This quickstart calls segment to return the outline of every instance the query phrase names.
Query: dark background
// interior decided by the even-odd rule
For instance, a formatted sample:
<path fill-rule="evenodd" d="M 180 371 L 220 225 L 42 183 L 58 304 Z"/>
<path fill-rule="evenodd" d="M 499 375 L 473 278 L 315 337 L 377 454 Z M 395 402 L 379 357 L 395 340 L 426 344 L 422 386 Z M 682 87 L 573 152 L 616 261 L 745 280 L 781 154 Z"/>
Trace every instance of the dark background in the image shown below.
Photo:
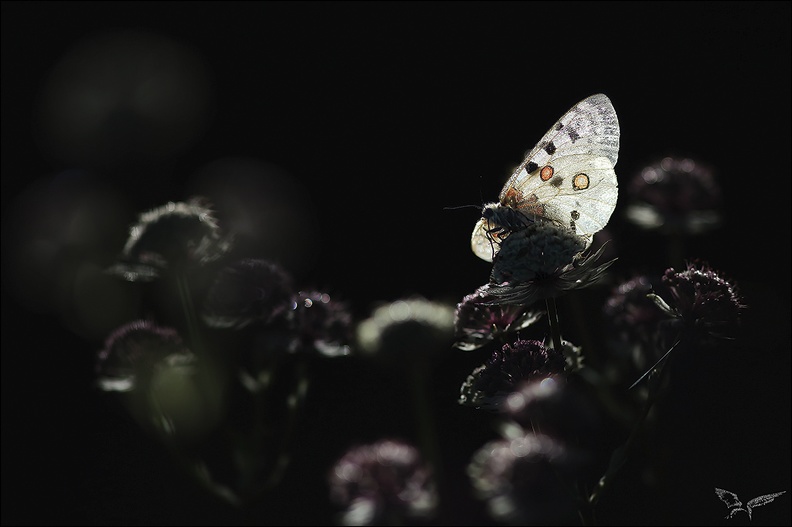
<path fill-rule="evenodd" d="M 454 303 L 486 281 L 489 267 L 469 252 L 469 236 L 479 212 L 444 208 L 493 201 L 512 168 L 562 113 L 588 95 L 603 92 L 611 98 L 620 120 L 622 139 L 617 171 L 622 189 L 640 168 L 669 154 L 687 156 L 714 167 L 723 191 L 723 226 L 688 243 L 685 258 L 704 258 L 739 284 L 748 305 L 739 348 L 693 357 L 669 403 L 659 439 L 670 485 L 662 494 L 645 493 L 627 483 L 603 509 L 604 523 L 724 523 L 725 508 L 714 496 L 712 487 L 731 489 L 744 499 L 792 488 L 790 484 L 790 2 L 269 3 L 2 2 L 2 515 L 4 524 L 307 524 L 333 521 L 323 474 L 348 445 L 393 434 L 412 438 L 400 380 L 353 363 L 329 363 L 314 384 L 297 450 L 302 452 L 281 486 L 261 505 L 242 513 L 211 497 L 181 473 L 157 442 L 141 432 L 111 399 L 94 389 L 93 359 L 107 329 L 126 315 L 121 307 L 108 305 L 108 316 L 91 326 L 74 315 L 58 277 L 73 275 L 83 256 L 101 263 L 121 247 L 136 212 L 223 186 L 203 178 L 215 163 L 241 164 L 268 182 L 247 192 L 240 211 L 253 213 L 262 243 L 248 240 L 247 254 L 282 261 L 302 287 L 318 287 L 348 302 L 357 317 L 365 317 L 376 304 L 415 294 Z M 102 75 L 76 46 L 128 29 L 157 42 L 178 42 L 197 66 L 175 82 L 183 90 L 172 98 L 194 112 L 159 138 L 159 150 L 139 138 L 150 133 L 145 123 L 121 114 L 93 149 L 71 151 L 46 112 L 48 98 L 63 79 L 64 59 L 83 76 Z M 442 358 L 437 375 L 435 405 L 442 444 L 462 460 L 492 435 L 455 402 L 461 381 L 484 357 L 454 351 Z M 666 260 L 663 239 L 624 226 L 621 200 L 611 221 L 620 257 L 613 280 L 638 270 L 656 274 L 683 263 Z M 76 218 L 91 224 L 94 246 L 62 236 L 52 261 L 29 260 L 31 238 L 52 236 Z M 484 521 L 483 510 L 466 493 L 463 469 L 458 467 L 453 522 L 466 525 Z M 789 524 L 789 494 L 754 512 L 754 524 Z M 218 215 L 232 215 L 233 201 L 217 199 Z M 66 121 L 90 126 L 88 114 Z M 589 311 L 595 325 L 602 315 Z"/>

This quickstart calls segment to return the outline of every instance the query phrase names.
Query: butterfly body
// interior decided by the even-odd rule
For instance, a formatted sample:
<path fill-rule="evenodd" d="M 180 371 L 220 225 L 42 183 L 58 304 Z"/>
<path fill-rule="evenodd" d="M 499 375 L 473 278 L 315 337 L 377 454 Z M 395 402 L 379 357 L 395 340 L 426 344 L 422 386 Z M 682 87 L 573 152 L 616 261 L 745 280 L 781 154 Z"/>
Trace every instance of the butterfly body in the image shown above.
<path fill-rule="evenodd" d="M 486 221 L 487 229 L 487 238 L 494 244 L 500 244 L 509 234 L 523 229 L 536 219 L 537 215 L 519 211 L 511 207 L 502 205 L 498 203 L 491 203 L 485 205 L 482 210 L 482 220 Z"/>
<path fill-rule="evenodd" d="M 501 191 L 498 202 L 485 205 L 480 219 L 473 230 L 471 245 L 473 252 L 482 259 L 492 261 L 499 250 L 501 242 L 510 234 L 521 230 L 535 221 L 552 221 L 567 228 L 573 233 L 584 239 L 586 246 L 590 245 L 593 235 L 606 225 L 616 205 L 618 186 L 614 167 L 618 157 L 620 131 L 617 117 L 609 99 L 604 94 L 597 94 L 581 101 L 565 113 L 530 152 L 509 178 Z"/>

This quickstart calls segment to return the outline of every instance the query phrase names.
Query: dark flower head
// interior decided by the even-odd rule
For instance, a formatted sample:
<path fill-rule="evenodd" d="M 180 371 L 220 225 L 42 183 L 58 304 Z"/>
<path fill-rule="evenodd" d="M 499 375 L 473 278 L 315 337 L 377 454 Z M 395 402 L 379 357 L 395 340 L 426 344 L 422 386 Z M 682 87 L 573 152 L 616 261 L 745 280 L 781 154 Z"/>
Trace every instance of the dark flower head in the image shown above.
<path fill-rule="evenodd" d="M 660 282 L 645 276 L 638 276 L 622 283 L 612 291 L 603 308 L 604 316 L 610 347 L 616 354 L 630 358 L 635 365 L 640 368 L 647 366 L 646 360 L 651 359 L 659 344 L 658 335 L 662 321 L 666 320 L 667 316 L 648 295 L 656 290 Z"/>
<path fill-rule="evenodd" d="M 141 381 L 149 377 L 155 364 L 169 356 L 180 354 L 190 355 L 177 331 L 171 328 L 157 326 L 150 321 L 138 320 L 121 326 L 107 337 L 103 349 L 99 352 L 96 367 L 99 387 L 107 391 L 130 391 L 138 387 Z"/>
<path fill-rule="evenodd" d="M 417 449 L 403 442 L 395 440 L 383 440 L 373 444 L 354 447 L 347 452 L 334 466 L 329 475 L 330 498 L 345 510 L 341 518 L 342 525 L 377 525 L 401 523 L 405 518 L 427 518 L 433 515 L 438 500 L 430 469 L 425 465 Z"/>
<path fill-rule="evenodd" d="M 511 234 L 500 243 L 500 250 L 493 260 L 492 281 L 499 283 L 506 281 L 516 281 L 525 282 L 556 273 L 560 269 L 572 263 L 576 256 L 588 247 L 590 240 L 577 235 L 569 229 L 551 221 L 537 220 L 530 223 L 524 228 Z"/>
<path fill-rule="evenodd" d="M 264 260 L 256 259 L 244 259 L 221 270 L 209 291 L 204 303 L 202 315 L 205 322 L 211 327 L 240 329 L 256 322 L 267 323 L 278 317 L 283 316 L 293 308 L 293 293 L 291 277 L 278 265 Z"/>
<path fill-rule="evenodd" d="M 523 306 L 518 305 L 496 304 L 496 298 L 488 292 L 490 286 L 487 284 L 480 287 L 473 293 L 464 297 L 462 302 L 457 304 L 455 315 L 455 347 L 464 351 L 472 351 L 480 348 L 492 341 L 500 338 L 507 334 L 517 332 L 535 323 L 544 314 L 541 312 L 529 311 Z"/>
<path fill-rule="evenodd" d="M 520 433 L 531 431 L 549 436 L 566 445 L 572 445 L 584 452 L 599 453 L 605 445 L 601 420 L 596 407 L 574 387 L 557 375 L 540 379 L 534 379 L 521 383 L 516 390 L 507 397 L 501 409 L 511 421 L 519 426 Z"/>
<path fill-rule="evenodd" d="M 407 361 L 413 358 L 425 359 L 436 354 L 437 350 L 444 349 L 451 344 L 453 335 L 454 313 L 453 308 L 445 304 L 434 302 L 421 298 L 413 298 L 393 302 L 376 308 L 370 317 L 360 323 L 357 328 L 357 341 L 363 351 L 399 361 Z"/>
<path fill-rule="evenodd" d="M 604 307 L 604 313 L 606 318 L 615 329 L 630 333 L 629 338 L 645 339 L 647 335 L 658 321 L 664 318 L 653 301 L 646 296 L 653 291 L 656 284 L 647 276 L 637 276 L 620 284 L 613 290 Z"/>
<path fill-rule="evenodd" d="M 633 179 L 627 190 L 632 200 L 625 210 L 627 219 L 641 228 L 669 233 L 698 234 L 718 226 L 720 222 L 721 193 L 712 171 L 708 168 L 690 159 L 666 157 L 660 162 L 644 168 Z"/>
<path fill-rule="evenodd" d="M 137 422 L 147 429 L 170 440 L 189 441 L 202 437 L 218 422 L 222 415 L 224 390 L 221 385 L 222 381 L 214 368 L 207 368 L 185 347 L 181 338 L 174 329 L 158 326 L 148 321 L 141 320 L 124 325 L 113 332 L 107 339 L 104 347 L 99 353 L 96 369 L 98 374 L 98 386 L 105 391 L 125 392 L 123 402 Z"/>
<path fill-rule="evenodd" d="M 494 298 L 493 303 L 500 304 L 515 304 L 523 306 L 528 306 L 539 300 L 558 296 L 575 289 L 582 289 L 595 284 L 601 279 L 605 272 L 616 260 L 611 260 L 600 265 L 596 264 L 605 248 L 604 244 L 592 254 L 586 255 L 579 253 L 567 264 L 556 268 L 551 272 L 532 273 L 534 277 L 524 281 L 512 278 L 502 282 L 496 282 L 509 276 L 503 271 L 495 272 L 503 249 L 496 255 L 492 278 L 488 291 Z M 520 232 L 508 236 L 504 244 L 515 236 Z"/>
<path fill-rule="evenodd" d="M 501 349 L 495 350 L 489 359 L 470 374 L 460 389 L 459 404 L 493 410 L 499 408 L 507 396 L 515 390 L 519 384 L 530 379 L 540 378 L 555 374 L 562 374 L 565 370 L 566 360 L 563 352 L 546 347 L 542 342 L 534 340 L 518 340 L 512 345 L 505 344 Z"/>
<path fill-rule="evenodd" d="M 477 498 L 486 501 L 489 515 L 497 521 L 513 525 L 570 525 L 578 523 L 575 482 L 580 466 L 577 454 L 548 436 L 529 433 L 518 437 L 493 441 L 485 445 L 474 454 L 467 470 Z"/>
<path fill-rule="evenodd" d="M 706 340 L 710 337 L 721 338 L 730 338 L 739 324 L 741 313 L 745 308 L 736 286 L 704 262 L 687 263 L 686 270 L 678 272 L 672 268 L 668 269 L 662 278 L 662 282 L 670 292 L 670 299 L 667 303 L 673 311 L 673 315 L 682 321 L 686 330 L 694 332 Z"/>
<path fill-rule="evenodd" d="M 322 355 L 331 357 L 349 355 L 350 351 L 349 344 L 352 338 L 352 317 L 345 304 L 332 300 L 328 294 L 316 291 L 306 292 L 301 291 L 293 297 L 292 308 L 292 323 L 297 334 L 294 344 L 295 351 L 316 351 Z"/>
<path fill-rule="evenodd" d="M 121 254 L 120 261 L 111 267 L 108 271 L 130 281 L 151 281 L 158 277 L 166 269 L 183 268 L 195 265 L 203 265 L 221 258 L 230 248 L 230 243 L 222 236 L 217 222 L 210 207 L 200 198 L 193 198 L 186 202 L 170 202 L 165 205 L 139 215 L 138 222 L 131 227 L 129 237 Z"/>

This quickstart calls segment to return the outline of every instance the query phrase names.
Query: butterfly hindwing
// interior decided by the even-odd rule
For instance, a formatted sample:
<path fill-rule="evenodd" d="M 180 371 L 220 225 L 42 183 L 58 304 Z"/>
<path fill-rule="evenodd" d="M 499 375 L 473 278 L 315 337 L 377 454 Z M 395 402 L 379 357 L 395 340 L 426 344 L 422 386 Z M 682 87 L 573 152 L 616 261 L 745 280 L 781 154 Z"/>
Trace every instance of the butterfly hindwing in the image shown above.
<path fill-rule="evenodd" d="M 480 218 L 473 230 L 471 238 L 471 247 L 475 255 L 488 262 L 492 262 L 493 257 L 498 251 L 498 247 L 491 235 L 487 234 L 492 227 L 485 218 Z"/>
<path fill-rule="evenodd" d="M 604 157 L 594 157 L 584 154 L 559 157 L 553 161 L 554 175 L 550 182 L 539 186 L 532 192 L 544 206 L 544 216 L 568 227 L 579 236 L 592 236 L 606 225 L 615 207 L 618 191 L 616 175 L 610 161 Z"/>

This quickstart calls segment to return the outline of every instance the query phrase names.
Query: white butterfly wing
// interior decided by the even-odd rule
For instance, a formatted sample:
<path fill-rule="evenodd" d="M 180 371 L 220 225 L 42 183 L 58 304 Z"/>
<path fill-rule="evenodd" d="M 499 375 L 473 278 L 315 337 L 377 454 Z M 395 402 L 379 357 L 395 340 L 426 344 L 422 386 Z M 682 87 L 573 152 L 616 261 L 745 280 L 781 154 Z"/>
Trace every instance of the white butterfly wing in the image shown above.
<path fill-rule="evenodd" d="M 521 170 L 533 162 L 540 168 L 546 165 L 549 160 L 567 155 L 584 154 L 608 158 L 612 166 L 616 165 L 618 158 L 620 131 L 618 119 L 610 99 L 603 94 L 595 94 L 579 102 L 563 115 L 544 135 L 507 182 L 501 194 L 501 199 L 509 186 L 514 186 Z M 528 170 L 529 174 L 535 170 Z"/>
<path fill-rule="evenodd" d="M 471 238 L 471 247 L 475 255 L 488 262 L 492 262 L 493 256 L 497 251 L 492 240 L 489 237 L 487 233 L 489 221 L 484 218 L 480 218 L 473 230 Z"/>
<path fill-rule="evenodd" d="M 544 216 L 569 226 L 573 220 L 577 234 L 590 237 L 606 225 L 615 207 L 618 194 L 618 184 L 614 169 L 618 156 L 620 130 L 616 113 L 608 97 L 603 94 L 596 94 L 581 101 L 561 117 L 532 150 L 506 183 L 500 195 L 501 203 L 508 202 L 510 194 L 518 196 L 520 201 L 541 204 L 544 208 Z M 581 173 L 586 177 L 575 178 Z"/>
<path fill-rule="evenodd" d="M 732 492 L 719 488 L 715 488 L 715 492 L 719 499 L 725 503 L 729 508 L 736 507 L 742 507 L 742 503 L 736 494 Z"/>
<path fill-rule="evenodd" d="M 749 510 L 756 507 L 760 506 L 765 505 L 773 501 L 777 497 L 785 493 L 787 491 L 778 492 L 765 495 L 759 496 L 750 500 L 746 505 Z"/>
<path fill-rule="evenodd" d="M 568 111 L 550 128 L 508 180 L 500 193 L 500 204 L 524 212 L 528 217 L 537 214 L 572 228 L 590 244 L 593 235 L 606 225 L 615 207 L 618 194 L 618 186 L 614 166 L 618 158 L 620 130 L 616 113 L 608 97 L 603 94 L 595 94 L 579 102 Z M 500 248 L 489 233 L 495 225 L 482 217 L 474 228 L 471 238 L 471 246 L 474 253 L 486 261 L 491 261 Z"/>
<path fill-rule="evenodd" d="M 536 186 L 523 192 L 530 192 L 543 207 L 542 215 L 567 227 L 580 236 L 591 237 L 597 232 L 603 229 L 608 222 L 615 207 L 618 195 L 618 186 L 615 172 L 609 159 L 605 157 L 594 157 L 589 154 L 574 154 L 555 158 L 550 161 L 554 174 L 551 180 Z"/>

